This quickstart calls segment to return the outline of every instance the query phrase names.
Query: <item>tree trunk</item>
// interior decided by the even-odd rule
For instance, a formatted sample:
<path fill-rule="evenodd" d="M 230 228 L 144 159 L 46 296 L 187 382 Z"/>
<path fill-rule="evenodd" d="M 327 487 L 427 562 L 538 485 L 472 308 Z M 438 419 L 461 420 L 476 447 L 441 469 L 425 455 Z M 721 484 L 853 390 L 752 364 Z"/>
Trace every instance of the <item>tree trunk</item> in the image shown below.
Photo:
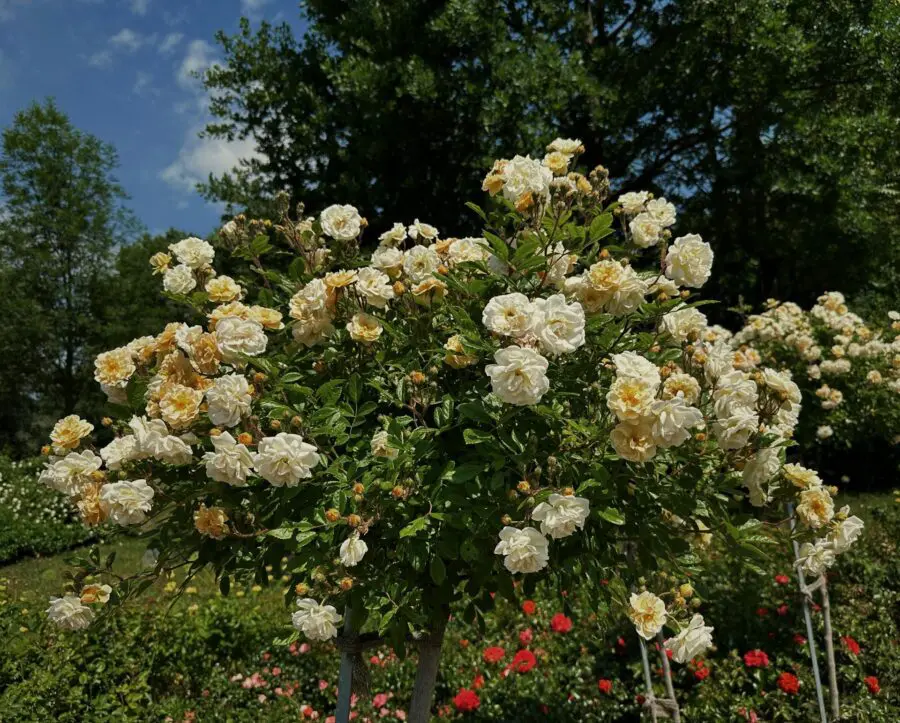
<path fill-rule="evenodd" d="M 419 645 L 419 656 L 417 672 L 408 717 L 409 723 L 427 723 L 430 719 L 434 692 L 438 672 L 446 622 L 442 622 L 423 638 Z"/>

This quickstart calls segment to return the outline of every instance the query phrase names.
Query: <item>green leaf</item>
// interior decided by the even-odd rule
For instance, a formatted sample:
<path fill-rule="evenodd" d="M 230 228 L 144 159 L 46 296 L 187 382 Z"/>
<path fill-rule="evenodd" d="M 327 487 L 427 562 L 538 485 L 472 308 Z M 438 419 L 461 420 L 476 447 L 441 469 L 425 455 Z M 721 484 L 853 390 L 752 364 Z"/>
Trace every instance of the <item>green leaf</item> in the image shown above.
<path fill-rule="evenodd" d="M 431 561 L 430 568 L 430 575 L 435 584 L 439 586 L 443 583 L 446 578 L 446 569 L 443 560 L 438 556 L 434 556 Z"/>
<path fill-rule="evenodd" d="M 146 394 L 148 386 L 147 380 L 143 379 L 133 378 L 128 384 L 126 390 L 126 394 L 129 404 L 133 410 L 140 411 L 144 411 L 146 404 Z"/>
<path fill-rule="evenodd" d="M 613 215 L 610 213 L 605 213 L 594 218 L 590 225 L 589 234 L 589 238 L 591 242 L 595 242 L 609 234 L 604 232 L 610 230 L 613 222 Z"/>
<path fill-rule="evenodd" d="M 361 395 L 363 384 L 360 374 L 354 373 L 348 378 L 347 390 L 350 398 L 354 403 L 358 401 Z"/>
<path fill-rule="evenodd" d="M 473 445 L 485 443 L 493 441 L 496 438 L 492 434 L 484 431 L 471 428 L 468 428 L 463 431 L 463 437 L 466 444 Z"/>
<path fill-rule="evenodd" d="M 400 530 L 399 537 L 404 538 L 415 536 L 420 531 L 421 531 L 427 527 L 429 523 L 429 517 L 421 517 L 416 519 L 415 519 L 410 523 Z"/>
<path fill-rule="evenodd" d="M 290 539 L 295 534 L 295 527 L 281 527 L 275 529 L 269 530 L 266 534 L 271 537 L 284 540 Z"/>
<path fill-rule="evenodd" d="M 484 237 L 489 243 L 496 256 L 503 261 L 507 261 L 509 257 L 509 246 L 499 237 L 494 234 L 488 232 L 484 232 Z"/>
<path fill-rule="evenodd" d="M 288 273 L 291 278 L 299 281 L 305 272 L 306 266 L 304 259 L 298 255 L 291 263 L 288 268 Z"/>
<path fill-rule="evenodd" d="M 598 513 L 605 520 L 615 525 L 620 526 L 625 524 L 625 519 L 621 512 L 614 508 L 608 507 Z"/>

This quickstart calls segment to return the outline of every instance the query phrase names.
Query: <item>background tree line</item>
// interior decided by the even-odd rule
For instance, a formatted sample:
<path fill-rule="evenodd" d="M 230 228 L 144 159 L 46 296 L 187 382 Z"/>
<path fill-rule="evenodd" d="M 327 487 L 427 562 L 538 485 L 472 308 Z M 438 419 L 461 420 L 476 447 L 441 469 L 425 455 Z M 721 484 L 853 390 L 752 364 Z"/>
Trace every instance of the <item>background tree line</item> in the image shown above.
<path fill-rule="evenodd" d="M 724 302 L 712 315 L 734 327 L 739 319 L 728 307 L 759 304 L 771 295 L 809 305 L 822 290 L 840 290 L 871 309 L 898 308 L 900 256 L 900 6 L 892 0 L 632 0 L 440 0 L 306 0 L 301 7 L 307 31 L 298 38 L 288 25 L 242 23 L 238 34 L 217 36 L 225 59 L 205 76 L 215 118 L 206 131 L 212 138 L 255 138 L 261 156 L 201 187 L 207 198 L 261 214 L 276 191 L 286 190 L 313 211 L 333 202 L 352 203 L 380 224 L 421 218 L 454 235 L 478 231 L 478 219 L 466 212 L 492 159 L 528 150 L 535 155 L 557 134 L 581 138 L 588 147 L 587 166 L 603 163 L 621 191 L 645 189 L 663 193 L 681 209 L 679 228 L 699 232 L 716 249 L 716 273 L 708 295 Z M 101 402 L 90 382 L 93 354 L 162 328 L 168 315 L 146 260 L 182 234 L 140 235 L 115 176 L 115 149 L 72 127 L 64 113 L 49 102 L 22 111 L 3 135 L 0 175 L 4 211 L 0 219 L 0 309 L 7 323 L 0 327 L 0 441 L 26 455 L 58 414 L 94 407 Z"/>

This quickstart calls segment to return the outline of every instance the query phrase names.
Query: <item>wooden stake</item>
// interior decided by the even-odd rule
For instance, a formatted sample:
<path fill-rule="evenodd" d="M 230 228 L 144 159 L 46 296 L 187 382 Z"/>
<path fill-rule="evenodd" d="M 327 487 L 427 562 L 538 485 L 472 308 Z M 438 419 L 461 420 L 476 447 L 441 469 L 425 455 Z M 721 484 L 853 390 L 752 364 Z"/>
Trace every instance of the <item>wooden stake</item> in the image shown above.
<path fill-rule="evenodd" d="M 431 710 L 438 671 L 446 623 L 444 622 L 423 637 L 419 643 L 419 655 L 417 671 L 408 717 L 409 723 L 428 723 L 431 718 Z"/>

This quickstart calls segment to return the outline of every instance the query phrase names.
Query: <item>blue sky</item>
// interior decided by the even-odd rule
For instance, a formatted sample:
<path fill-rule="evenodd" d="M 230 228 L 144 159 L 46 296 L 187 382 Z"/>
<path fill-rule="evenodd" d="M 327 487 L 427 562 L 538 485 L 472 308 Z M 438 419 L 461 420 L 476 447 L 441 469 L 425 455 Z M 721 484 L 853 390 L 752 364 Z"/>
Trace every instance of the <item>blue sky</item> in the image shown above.
<path fill-rule="evenodd" d="M 237 159 L 253 152 L 252 144 L 202 141 L 196 135 L 208 118 L 205 93 L 189 72 L 207 67 L 219 57 L 214 37 L 216 31 L 236 32 L 241 14 L 257 23 L 262 19 L 277 22 L 285 20 L 299 27 L 298 0 L 0 0 L 0 127 L 7 127 L 18 109 L 51 95 L 77 126 L 116 146 L 120 159 L 118 177 L 131 197 L 130 207 L 149 231 L 157 232 L 173 226 L 202 236 L 212 230 L 219 218 L 220 208 L 203 200 L 192 188 L 197 180 L 232 167 Z"/>

